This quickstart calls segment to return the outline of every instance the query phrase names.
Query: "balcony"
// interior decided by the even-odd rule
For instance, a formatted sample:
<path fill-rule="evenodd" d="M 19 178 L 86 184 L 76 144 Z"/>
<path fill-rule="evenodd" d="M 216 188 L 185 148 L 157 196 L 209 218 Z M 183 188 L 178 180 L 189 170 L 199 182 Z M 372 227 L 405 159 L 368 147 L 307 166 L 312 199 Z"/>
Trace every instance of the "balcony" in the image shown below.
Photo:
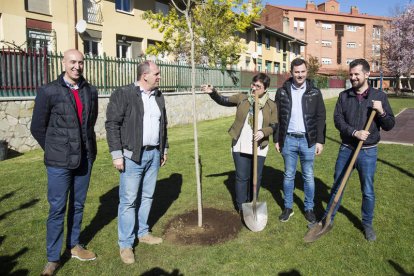
<path fill-rule="evenodd" d="M 89 23 L 98 24 L 102 24 L 103 20 L 101 2 L 97 3 L 96 3 L 92 0 L 84 0 L 83 3 L 83 19 Z"/>

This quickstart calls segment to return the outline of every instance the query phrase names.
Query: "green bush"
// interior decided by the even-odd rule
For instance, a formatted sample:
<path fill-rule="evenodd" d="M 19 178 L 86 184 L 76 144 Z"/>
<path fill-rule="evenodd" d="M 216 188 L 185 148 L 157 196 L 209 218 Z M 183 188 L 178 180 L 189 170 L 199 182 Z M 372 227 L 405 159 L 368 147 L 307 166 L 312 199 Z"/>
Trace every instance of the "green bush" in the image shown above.
<path fill-rule="evenodd" d="M 322 89 L 329 88 L 329 77 L 320 75 L 315 75 L 313 79 L 314 84 L 317 88 Z"/>

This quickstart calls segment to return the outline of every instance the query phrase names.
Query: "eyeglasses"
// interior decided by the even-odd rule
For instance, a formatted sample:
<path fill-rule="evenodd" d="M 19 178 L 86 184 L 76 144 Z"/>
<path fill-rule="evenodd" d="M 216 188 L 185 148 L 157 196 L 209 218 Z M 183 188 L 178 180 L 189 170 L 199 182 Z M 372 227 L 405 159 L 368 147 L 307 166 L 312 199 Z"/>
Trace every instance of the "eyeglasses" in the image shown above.
<path fill-rule="evenodd" d="M 252 86 L 258 89 L 262 89 L 265 87 L 263 85 L 255 83 L 251 83 L 251 87 Z"/>

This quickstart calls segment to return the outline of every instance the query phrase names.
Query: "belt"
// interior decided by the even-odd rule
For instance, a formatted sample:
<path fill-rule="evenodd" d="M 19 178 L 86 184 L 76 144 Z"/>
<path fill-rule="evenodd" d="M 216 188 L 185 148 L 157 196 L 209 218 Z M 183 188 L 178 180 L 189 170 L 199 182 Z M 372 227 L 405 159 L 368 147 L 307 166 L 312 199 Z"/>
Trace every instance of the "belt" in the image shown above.
<path fill-rule="evenodd" d="M 148 146 L 143 146 L 142 149 L 144 151 L 150 151 L 155 149 L 159 149 L 159 145 L 154 146 L 152 145 L 146 145 Z"/>
<path fill-rule="evenodd" d="M 295 138 L 304 138 L 305 136 L 305 134 L 303 133 L 287 133 L 287 135 Z"/>

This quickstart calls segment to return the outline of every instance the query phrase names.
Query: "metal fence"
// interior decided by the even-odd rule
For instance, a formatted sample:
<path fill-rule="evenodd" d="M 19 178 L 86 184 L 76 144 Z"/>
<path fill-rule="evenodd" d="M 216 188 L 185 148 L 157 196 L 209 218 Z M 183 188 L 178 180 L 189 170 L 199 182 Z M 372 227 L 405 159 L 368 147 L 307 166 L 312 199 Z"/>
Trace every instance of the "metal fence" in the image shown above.
<path fill-rule="evenodd" d="M 28 51 L 26 52 L 17 50 L 10 48 L 2 48 L 0 51 L 0 97 L 16 97 L 33 96 L 37 87 L 47 83 L 48 81 L 48 55 L 46 49 L 42 51 Z"/>
<path fill-rule="evenodd" d="M 35 96 L 37 87 L 56 79 L 63 70 L 62 61 L 63 57 L 63 53 L 48 53 L 45 49 L 41 51 L 29 51 L 25 52 L 2 48 L 0 51 L 0 98 L 11 97 L 30 97 Z M 137 66 L 142 60 L 125 59 L 110 57 L 105 55 L 98 57 L 85 56 L 84 74 L 85 78 L 92 84 L 97 87 L 100 95 L 108 95 L 117 87 L 132 83 L 136 80 L 137 72 Z M 229 90 L 242 88 L 248 89 L 251 79 L 250 75 L 237 70 L 223 70 L 219 68 L 211 68 L 196 66 L 196 88 L 205 83 L 210 83 L 221 89 Z M 169 62 L 156 61 L 160 69 L 161 73 L 160 89 L 165 92 L 171 92 L 188 91 L 191 87 L 191 66 L 184 64 Z"/>

